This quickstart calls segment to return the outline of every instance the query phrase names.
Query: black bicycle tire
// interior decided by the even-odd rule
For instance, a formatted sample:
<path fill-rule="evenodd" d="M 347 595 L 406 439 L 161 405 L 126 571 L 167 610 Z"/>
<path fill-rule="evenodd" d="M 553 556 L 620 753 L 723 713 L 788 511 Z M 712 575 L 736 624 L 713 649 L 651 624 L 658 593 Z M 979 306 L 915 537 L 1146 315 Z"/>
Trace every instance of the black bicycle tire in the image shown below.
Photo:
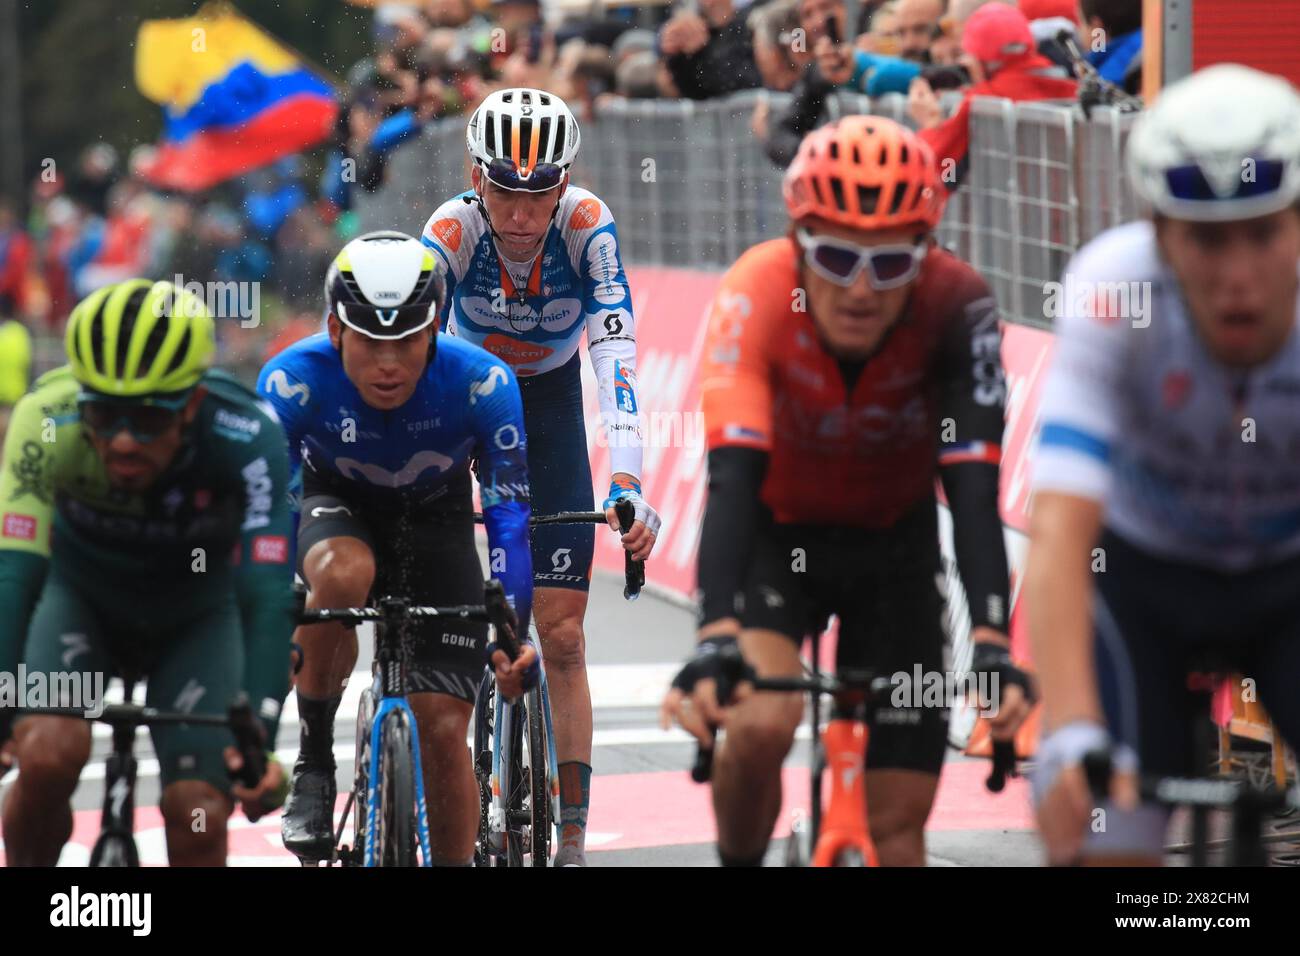
<path fill-rule="evenodd" d="M 377 861 L 380 867 L 416 867 L 416 830 L 415 811 L 416 795 L 412 755 L 413 739 L 409 722 L 402 711 L 393 711 L 386 717 L 381 739 L 377 786 L 380 796 Z"/>
<path fill-rule="evenodd" d="M 512 707 L 509 779 L 503 782 L 503 791 L 506 795 L 506 867 L 523 867 L 523 846 L 522 833 L 518 826 L 511 822 L 522 810 L 523 795 L 528 792 L 523 770 L 522 755 L 524 719 L 521 706 Z"/>
<path fill-rule="evenodd" d="M 369 791 L 368 780 L 370 757 L 369 749 L 374 707 L 371 691 L 368 687 L 359 698 L 354 753 L 353 797 L 351 812 L 353 817 L 353 842 L 349 856 L 356 865 L 363 865 L 365 857 L 365 834 L 368 811 L 368 799 Z M 340 821 L 339 838 L 335 844 L 341 844 L 342 829 L 346 821 Z M 341 860 L 347 866 L 349 860 Z"/>
<path fill-rule="evenodd" d="M 139 868 L 138 851 L 132 838 L 119 833 L 105 833 L 100 836 L 92 850 L 90 866 L 96 868 Z"/>
<path fill-rule="evenodd" d="M 526 698 L 528 716 L 531 835 L 531 866 L 544 867 L 549 865 L 549 855 L 551 831 L 548 754 L 545 716 L 543 711 L 541 690 L 539 686 L 529 691 Z"/>
<path fill-rule="evenodd" d="M 475 775 L 479 786 L 480 802 L 479 832 L 475 850 L 475 866 L 493 866 L 496 862 L 490 847 L 489 813 L 492 799 L 491 782 L 491 748 L 494 699 L 494 680 L 491 672 L 485 670 L 475 701 L 473 758 Z"/>

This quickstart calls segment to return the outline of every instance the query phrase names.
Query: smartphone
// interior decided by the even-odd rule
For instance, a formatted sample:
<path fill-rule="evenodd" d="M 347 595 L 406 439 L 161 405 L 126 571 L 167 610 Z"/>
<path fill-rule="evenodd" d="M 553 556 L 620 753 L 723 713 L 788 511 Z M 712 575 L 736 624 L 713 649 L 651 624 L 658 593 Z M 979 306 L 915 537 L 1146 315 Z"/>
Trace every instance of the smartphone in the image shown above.
<path fill-rule="evenodd" d="M 529 64 L 536 64 L 540 61 L 543 33 L 543 27 L 541 23 L 537 23 L 532 25 L 529 29 L 526 48 L 526 59 Z"/>
<path fill-rule="evenodd" d="M 842 44 L 842 38 L 840 32 L 837 18 L 833 15 L 828 15 L 825 22 L 825 33 L 832 43 L 838 46 Z"/>

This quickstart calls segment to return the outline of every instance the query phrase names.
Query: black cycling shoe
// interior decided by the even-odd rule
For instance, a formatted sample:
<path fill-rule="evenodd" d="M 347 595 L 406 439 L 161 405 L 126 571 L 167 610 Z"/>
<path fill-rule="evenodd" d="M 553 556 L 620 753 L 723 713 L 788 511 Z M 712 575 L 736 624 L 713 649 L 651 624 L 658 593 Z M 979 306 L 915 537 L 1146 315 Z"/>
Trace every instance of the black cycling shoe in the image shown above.
<path fill-rule="evenodd" d="M 311 861 L 329 860 L 334 847 L 333 812 L 337 791 L 334 769 L 306 762 L 300 757 L 295 764 L 289 792 L 284 808 L 281 830 L 284 846 L 302 860 Z"/>

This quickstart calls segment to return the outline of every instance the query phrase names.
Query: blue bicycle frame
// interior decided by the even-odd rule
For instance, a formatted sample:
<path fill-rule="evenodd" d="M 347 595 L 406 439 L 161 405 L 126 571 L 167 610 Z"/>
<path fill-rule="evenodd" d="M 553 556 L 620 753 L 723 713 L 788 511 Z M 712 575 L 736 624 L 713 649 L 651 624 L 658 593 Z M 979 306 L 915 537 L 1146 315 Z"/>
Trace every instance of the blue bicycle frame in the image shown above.
<path fill-rule="evenodd" d="M 506 817 L 506 798 L 515 782 L 504 778 L 502 768 L 511 766 L 512 756 L 510 735 L 505 732 L 512 725 L 514 710 L 518 703 L 507 700 L 499 693 L 494 696 L 493 738 L 491 785 L 492 800 L 489 810 L 489 831 L 494 851 L 504 851 L 504 839 L 508 829 Z M 548 788 L 550 807 L 548 818 L 552 821 L 559 821 L 557 760 L 548 685 L 544 664 L 541 660 L 539 668 L 538 688 L 546 730 L 547 746 Z M 540 640 L 536 645 L 540 661 L 541 651 Z"/>
<path fill-rule="evenodd" d="M 370 729 L 370 751 L 368 758 L 365 832 L 366 838 L 364 866 L 379 867 L 378 822 L 381 810 L 378 780 L 380 754 L 384 731 L 390 719 L 396 714 L 404 715 L 410 727 L 411 737 L 414 781 L 416 792 L 416 823 L 422 866 L 431 867 L 427 811 L 416 721 L 405 697 L 383 695 L 381 675 L 376 673 L 372 687 L 377 702 Z"/>

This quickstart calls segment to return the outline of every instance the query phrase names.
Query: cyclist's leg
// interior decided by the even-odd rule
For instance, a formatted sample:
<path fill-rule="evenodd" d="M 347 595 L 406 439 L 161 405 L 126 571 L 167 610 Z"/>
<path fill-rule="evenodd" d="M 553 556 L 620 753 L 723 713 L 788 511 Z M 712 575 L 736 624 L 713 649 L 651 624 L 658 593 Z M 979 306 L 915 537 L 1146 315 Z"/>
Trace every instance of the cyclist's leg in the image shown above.
<path fill-rule="evenodd" d="M 223 727 L 171 725 L 149 728 L 159 762 L 162 791 L 159 804 L 164 818 L 169 861 L 172 866 L 225 866 L 227 851 L 227 820 L 234 806 L 222 751 L 233 744 L 231 731 Z M 166 711 L 184 711 L 223 716 L 242 685 L 245 655 L 239 611 L 234 602 L 227 600 L 177 626 L 159 646 L 147 668 L 147 705 Z"/>
<path fill-rule="evenodd" d="M 72 810 L 69 802 L 91 751 L 91 724 L 78 718 L 29 716 L 19 719 L 14 729 L 19 772 L 6 796 L 3 811 L 3 834 L 8 865 L 53 866 L 72 831 Z M 24 657 L 27 675 L 44 674 L 48 685 L 54 674 L 75 675 L 86 687 L 85 675 L 102 690 L 111 669 L 98 622 L 89 604 L 55 569 L 51 569 L 32 617 Z M 49 706 L 65 703 L 50 699 Z"/>
<path fill-rule="evenodd" d="M 295 851 L 325 853 L 332 838 L 332 815 L 336 792 L 336 766 L 333 753 L 334 720 L 346 682 L 355 664 L 358 651 L 355 630 L 333 622 L 298 627 L 293 638 L 304 648 L 303 668 L 297 679 L 296 693 L 300 722 L 300 748 L 282 821 L 282 834 L 287 847 Z M 309 488 L 302 507 L 298 538 L 299 569 L 310 590 L 307 602 L 309 608 L 362 606 L 367 600 L 375 573 L 372 537 L 368 524 L 359 516 L 358 509 L 340 498 Z"/>
<path fill-rule="evenodd" d="M 913 679 L 917 669 L 932 680 L 944 680 L 944 635 L 941 623 L 941 597 L 935 581 L 939 562 L 934 503 L 927 502 L 888 531 L 861 537 L 835 563 L 848 568 L 873 562 L 867 578 L 846 580 L 838 599 L 840 621 L 837 667 L 870 668 L 886 676 L 903 672 Z M 910 706 L 894 707 L 892 698 L 883 700 L 868 714 L 869 736 L 866 763 L 868 823 L 881 866 L 922 866 L 926 863 L 924 828 L 934 800 L 946 750 L 949 704 L 941 695 L 939 701 L 902 701 Z"/>
<path fill-rule="evenodd" d="M 416 719 L 428 817 L 430 845 L 435 865 L 467 865 L 472 860 L 480 813 L 480 794 L 466 737 L 475 693 L 486 663 L 487 627 L 479 622 L 434 622 L 415 629 L 408 672 L 409 702 Z M 417 515 L 383 527 L 378 590 L 407 595 L 414 603 L 438 606 L 482 603 L 483 577 L 475 543 L 473 522 L 466 516 L 432 515 L 426 520 Z"/>
<path fill-rule="evenodd" d="M 781 803 L 781 768 L 804 712 L 804 697 L 799 694 L 761 692 L 735 704 L 728 713 L 725 738 L 718 746 L 713 769 L 713 803 L 717 822 L 719 854 L 724 865 L 760 865 L 776 822 Z M 795 676 L 803 672 L 798 648 L 811 628 L 824 626 L 826 618 L 811 611 L 801 576 L 792 571 L 789 549 L 779 546 L 769 528 L 756 533 L 754 554 L 747 578 L 741 621 L 740 647 L 746 659 L 761 677 Z"/>
<path fill-rule="evenodd" d="M 538 526 L 531 535 L 535 590 L 533 616 L 541 641 L 552 707 L 560 791 L 559 844 L 555 859 L 556 866 L 585 862 L 584 850 L 591 775 L 593 722 L 590 691 L 586 669 L 584 622 L 594 549 L 595 529 L 590 525 Z M 528 460 L 532 513 L 541 515 L 565 511 L 591 511 L 594 505 L 583 409 L 578 356 L 567 366 L 534 380 L 521 380 L 528 448 Z"/>
<path fill-rule="evenodd" d="M 1135 749 L 1141 773 L 1184 776 L 1195 772 L 1193 730 L 1200 711 L 1197 697 L 1187 688 L 1189 633 L 1202 627 L 1192 606 L 1197 590 L 1203 595 L 1210 582 L 1198 582 L 1192 569 L 1184 569 L 1178 578 L 1168 565 L 1145 556 L 1113 534 L 1104 534 L 1101 543 L 1107 557 L 1107 573 L 1097 575 L 1094 599 L 1094 658 L 1101 704 L 1112 738 Z M 1108 800 L 1101 802 L 1080 854 L 1086 863 L 1101 865 L 1160 865 L 1170 811 L 1148 802 L 1128 812 Z"/>
<path fill-rule="evenodd" d="M 1300 694 L 1295 693 L 1300 680 L 1300 591 L 1295 587 L 1300 571 L 1300 559 L 1291 559 L 1262 574 L 1260 598 L 1239 597 L 1232 607 L 1233 618 L 1239 622 L 1241 613 L 1251 606 L 1264 612 L 1250 615 L 1253 632 L 1250 659 L 1242 663 L 1245 676 L 1255 679 L 1260 701 L 1280 735 L 1293 750 L 1300 753 Z"/>

